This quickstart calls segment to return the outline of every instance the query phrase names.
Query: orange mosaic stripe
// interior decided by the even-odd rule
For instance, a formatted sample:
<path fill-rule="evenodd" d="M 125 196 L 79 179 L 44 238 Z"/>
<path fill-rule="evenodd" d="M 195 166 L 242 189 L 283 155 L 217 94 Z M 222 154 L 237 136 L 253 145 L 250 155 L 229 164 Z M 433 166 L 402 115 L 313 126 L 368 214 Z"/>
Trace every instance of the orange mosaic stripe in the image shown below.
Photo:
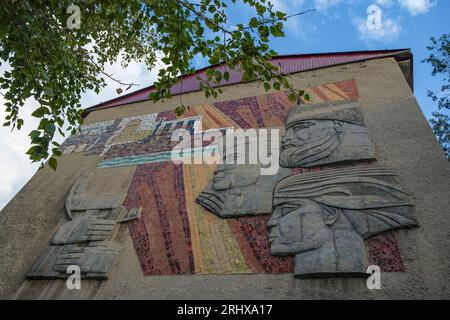
<path fill-rule="evenodd" d="M 329 102 L 344 100 L 355 100 L 359 98 L 359 94 L 357 89 L 355 80 L 345 80 L 339 82 L 320 85 L 307 90 L 310 94 L 310 101 L 305 103 Z"/>
<path fill-rule="evenodd" d="M 187 213 L 190 223 L 191 228 L 192 248 L 195 264 L 196 273 L 201 274 L 218 274 L 247 273 L 251 272 L 247 265 L 233 234 L 224 220 L 210 213 L 194 202 L 196 197 L 204 188 L 213 174 L 214 166 L 202 165 L 191 165 L 183 164 Z"/>

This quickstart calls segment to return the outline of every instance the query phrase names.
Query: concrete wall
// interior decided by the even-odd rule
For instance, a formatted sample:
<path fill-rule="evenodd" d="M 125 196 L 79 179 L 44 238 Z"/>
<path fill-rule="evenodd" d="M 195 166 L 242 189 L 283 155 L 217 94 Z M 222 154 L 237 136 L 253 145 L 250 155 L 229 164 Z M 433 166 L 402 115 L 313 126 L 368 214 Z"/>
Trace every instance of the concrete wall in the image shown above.
<path fill-rule="evenodd" d="M 403 187 L 414 199 L 420 227 L 410 230 L 395 231 L 406 273 L 382 273 L 382 290 L 367 290 L 364 279 L 352 278 L 326 279 L 295 279 L 292 274 L 272 275 L 143 276 L 126 226 L 122 226 L 117 237 L 123 244 L 122 256 L 107 281 L 82 281 L 82 289 L 68 291 L 63 280 L 26 281 L 24 275 L 38 255 L 43 251 L 57 227 L 66 219 L 63 204 L 69 188 L 78 175 L 87 170 L 96 170 L 97 156 L 86 156 L 76 153 L 65 155 L 59 161 L 57 173 L 47 168 L 40 170 L 0 213 L 0 298 L 94 298 L 98 299 L 157 298 L 207 299 L 232 298 L 236 299 L 255 298 L 293 299 L 312 298 L 374 298 L 379 299 L 402 298 L 449 298 L 450 249 L 450 168 L 395 59 L 389 58 L 327 68 L 293 75 L 295 85 L 302 88 L 349 79 L 356 79 L 365 120 L 376 149 L 378 164 L 388 166 L 399 174 Z M 155 103 L 144 102 L 92 112 L 86 119 L 85 124 L 172 109 L 179 103 L 178 97 L 173 100 Z M 217 100 L 205 98 L 202 93 L 191 93 L 183 95 L 183 104 L 196 105 L 264 94 L 264 90 L 259 82 L 227 86 Z M 120 170 L 116 178 L 126 182 L 131 177 L 134 167 Z"/>

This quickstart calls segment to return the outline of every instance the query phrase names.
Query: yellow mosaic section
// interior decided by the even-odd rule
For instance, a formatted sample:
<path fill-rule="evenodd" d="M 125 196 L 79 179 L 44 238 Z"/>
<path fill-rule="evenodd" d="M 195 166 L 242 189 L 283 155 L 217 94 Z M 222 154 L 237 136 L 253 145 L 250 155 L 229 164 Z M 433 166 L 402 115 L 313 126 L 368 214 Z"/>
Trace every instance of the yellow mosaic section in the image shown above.
<path fill-rule="evenodd" d="M 234 237 L 225 219 L 222 219 L 210 213 L 195 203 L 195 199 L 200 192 L 206 187 L 207 183 L 213 176 L 214 166 L 201 164 L 195 165 L 189 165 L 185 164 L 183 170 L 187 211 L 191 233 L 191 238 L 195 269 L 195 274 L 221 274 L 244 273 L 252 273 L 252 271 L 246 263 L 239 246 Z"/>
<path fill-rule="evenodd" d="M 119 144 L 137 141 L 139 141 L 150 135 L 151 131 L 152 130 L 139 130 L 140 124 L 141 124 L 141 120 L 137 119 L 130 122 L 124 127 L 122 131 L 117 134 L 111 141 L 110 144 Z"/>

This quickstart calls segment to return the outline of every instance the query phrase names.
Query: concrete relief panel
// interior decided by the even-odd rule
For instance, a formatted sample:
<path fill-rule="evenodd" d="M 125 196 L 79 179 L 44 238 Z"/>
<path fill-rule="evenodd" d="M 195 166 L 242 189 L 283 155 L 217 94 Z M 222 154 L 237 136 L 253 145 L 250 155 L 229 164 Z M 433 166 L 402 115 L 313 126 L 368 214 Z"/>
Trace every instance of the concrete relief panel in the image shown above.
<path fill-rule="evenodd" d="M 115 167 L 138 164 L 124 206 L 129 209 L 142 207 L 142 216 L 128 224 L 132 240 L 144 275 L 273 273 L 294 273 L 294 255 L 271 255 L 269 246 L 267 221 L 271 218 L 273 190 L 277 182 L 295 172 L 321 171 L 324 167 L 297 168 L 291 169 L 281 168 L 276 176 L 261 176 L 259 165 L 226 164 L 217 166 L 205 164 L 173 164 L 168 157 L 156 159 L 142 154 L 153 148 L 150 139 L 147 145 L 133 143 L 121 145 L 125 148 L 121 151 L 114 146 L 105 155 L 106 159 L 98 165 Z M 183 116 L 188 117 L 202 116 L 203 130 L 220 130 L 224 128 L 284 128 L 290 110 L 296 108 L 283 92 L 271 94 L 215 103 L 211 105 L 192 106 Z M 363 239 L 363 250 L 370 263 L 379 265 L 382 271 L 403 273 L 404 269 L 394 233 L 382 233 Z M 302 110 L 326 113 L 333 107 L 347 104 L 358 97 L 358 91 L 353 80 L 310 88 L 313 103 L 327 103 L 323 109 L 301 105 Z M 170 121 L 177 119 L 174 110 L 158 113 L 157 121 Z M 345 117 L 353 122 L 362 123 L 362 114 L 357 112 Z M 327 166 L 337 169 L 356 165 L 343 162 Z M 122 155 L 118 158 L 113 153 L 114 149 Z M 336 100 L 347 100 L 339 105 Z"/>
<path fill-rule="evenodd" d="M 250 215 L 269 214 L 272 210 L 272 194 L 275 184 L 283 178 L 290 175 L 290 171 L 284 168 L 280 168 L 279 172 L 275 175 L 260 175 L 260 165 L 221 164 L 217 166 L 214 172 L 214 176 L 207 186 L 197 197 L 196 202 L 211 212 L 221 217 L 236 217 Z"/>
<path fill-rule="evenodd" d="M 268 222 L 278 221 L 280 211 L 285 212 L 284 203 L 273 204 L 274 186 L 281 186 L 293 174 L 310 170 L 321 172 L 323 164 L 335 168 L 353 166 L 354 160 L 373 160 L 375 157 L 359 105 L 353 101 L 359 97 L 354 79 L 310 88 L 311 104 L 296 106 L 281 92 L 190 107 L 180 118 L 172 111 L 136 116 L 83 126 L 80 133 L 67 139 L 62 148 L 64 153 L 79 152 L 100 155 L 96 173 L 103 172 L 102 177 L 82 177 L 76 181 L 66 200 L 66 208 L 70 221 L 62 225 L 54 235 L 47 249 L 37 260 L 28 276 L 32 278 L 66 277 L 65 270 L 70 262 L 80 265 L 84 278 L 106 278 L 119 258 L 121 246 L 114 240 L 118 224 L 127 222 L 131 238 L 144 275 L 201 274 L 293 273 L 295 262 L 297 274 L 309 274 L 305 263 L 297 263 L 300 253 L 293 244 L 285 251 L 274 245 L 273 232 L 269 234 Z M 275 175 L 261 175 L 261 165 L 220 164 L 176 164 L 171 161 L 171 152 L 175 142 L 171 141 L 172 132 L 177 129 L 187 129 L 196 139 L 207 132 L 220 131 L 224 136 L 232 129 L 283 128 L 287 129 L 282 144 L 281 160 L 284 164 Z M 352 233 L 340 233 L 338 226 L 347 223 L 347 212 L 341 214 L 344 204 L 323 202 L 319 205 L 327 208 L 319 215 L 322 220 L 308 222 L 312 229 L 304 233 L 308 237 L 315 227 L 328 239 L 331 233 L 325 228 L 336 229 L 336 239 L 343 239 L 359 250 L 358 260 L 345 259 L 351 265 L 331 270 L 325 262 L 310 266 L 318 273 L 336 273 L 349 269 L 359 272 L 367 262 L 376 261 L 383 271 L 404 272 L 394 235 L 379 234 L 372 221 L 365 223 L 374 231 L 372 236 L 359 230 Z M 282 224 L 282 235 L 296 243 L 303 231 L 302 214 L 293 214 L 287 224 Z M 125 188 L 117 184 L 117 173 L 125 169 L 134 172 L 131 183 Z M 359 189 L 347 181 L 345 186 L 352 192 L 366 188 L 363 183 Z M 200 138 L 202 144 L 196 148 L 202 152 L 211 146 Z M 289 189 L 296 199 L 305 196 Z M 286 198 L 284 189 L 277 189 L 275 195 L 281 193 Z M 125 201 L 120 190 L 128 190 Z M 296 201 L 291 206 L 302 206 Z"/>
<path fill-rule="evenodd" d="M 100 178 L 92 174 L 80 176 L 73 185 L 66 200 L 66 211 L 70 220 L 59 227 L 52 239 L 48 247 L 38 258 L 27 274 L 27 278 L 33 279 L 64 278 L 70 276 L 66 272 L 69 265 L 77 265 L 80 269 L 82 278 L 97 279 L 105 279 L 120 256 L 120 244 L 113 242 L 113 235 L 119 224 L 139 217 L 140 213 L 139 207 L 128 211 L 121 205 L 124 195 L 114 192 L 118 185 L 113 183 L 105 187 L 105 193 L 89 192 L 90 180 Z"/>
<path fill-rule="evenodd" d="M 236 139 L 234 135 L 224 136 L 218 143 L 223 146 L 219 150 L 222 160 L 221 164 L 216 165 L 213 178 L 209 182 L 205 189 L 196 197 L 196 202 L 201 205 L 206 209 L 220 217 L 226 218 L 253 215 L 269 214 L 272 210 L 272 195 L 275 184 L 283 178 L 291 174 L 291 170 L 284 168 L 279 168 L 275 174 L 265 175 L 260 173 L 263 167 L 257 157 L 252 161 L 256 164 L 244 164 L 250 162 L 250 154 L 258 154 L 258 144 L 257 133 L 255 136 L 247 138 L 243 137 Z M 233 147 L 227 146 L 227 140 L 232 140 Z"/>
<path fill-rule="evenodd" d="M 288 168 L 303 167 L 309 167 L 327 164 L 359 160 L 375 159 L 375 152 L 366 127 L 361 110 L 357 102 L 344 101 L 332 103 L 331 102 L 297 106 L 291 109 L 285 125 L 286 131 L 282 140 L 282 148 L 280 156 L 280 165 Z"/>
<path fill-rule="evenodd" d="M 295 255 L 295 275 L 300 276 L 348 274 L 364 274 L 369 263 L 364 244 L 365 239 L 389 230 L 417 225 L 412 199 L 399 187 L 397 177 L 391 170 L 381 167 L 354 167 L 289 176 L 277 184 L 274 191 L 272 216 L 268 223 L 270 230 L 268 237 L 272 255 Z"/>

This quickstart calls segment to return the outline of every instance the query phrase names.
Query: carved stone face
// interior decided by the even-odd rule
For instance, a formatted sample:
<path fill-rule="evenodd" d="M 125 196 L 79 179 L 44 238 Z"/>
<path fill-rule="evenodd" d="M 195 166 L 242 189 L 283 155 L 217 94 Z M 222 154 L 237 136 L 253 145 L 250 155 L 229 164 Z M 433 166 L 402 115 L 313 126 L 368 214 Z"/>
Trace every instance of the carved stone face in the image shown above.
<path fill-rule="evenodd" d="M 272 199 L 273 189 L 277 182 L 290 174 L 290 170 L 281 168 L 276 175 L 260 175 L 260 165 L 223 164 L 217 166 L 213 178 L 202 192 L 196 197 L 196 202 L 211 212 L 222 217 L 235 217 L 247 215 L 269 214 L 272 210 Z"/>
<path fill-rule="evenodd" d="M 285 167 L 294 167 L 309 166 L 319 164 L 324 161 L 329 160 L 342 141 L 342 136 L 346 127 L 345 123 L 335 120 L 302 120 L 290 125 L 287 129 L 282 141 L 282 149 L 280 157 L 280 164 Z"/>
<path fill-rule="evenodd" d="M 282 148 L 285 149 L 292 147 L 298 148 L 314 144 L 315 141 L 320 141 L 326 138 L 331 136 L 336 135 L 338 128 L 343 125 L 338 121 L 326 120 L 304 120 L 306 121 L 301 121 L 294 125 L 288 128 L 282 140 Z"/>
<path fill-rule="evenodd" d="M 212 186 L 214 190 L 219 191 L 235 188 L 248 186 L 256 183 L 260 175 L 259 171 L 259 167 L 256 165 L 242 165 L 222 164 L 218 165 L 214 173 L 213 184 Z"/>
<path fill-rule="evenodd" d="M 301 205 L 295 208 L 284 204 L 275 207 L 271 218 L 268 223 L 270 230 L 268 238 L 272 255 L 286 255 L 300 253 L 304 251 L 312 250 L 318 248 L 330 238 L 331 234 L 323 219 L 323 209 L 321 205 L 309 200 L 304 200 Z"/>
<path fill-rule="evenodd" d="M 280 181 L 274 189 L 272 218 L 268 221 L 269 233 L 268 238 L 271 255 L 295 255 L 295 274 L 301 276 L 316 274 L 357 273 L 364 273 L 368 263 L 367 255 L 365 250 L 364 239 L 384 231 L 406 226 L 415 226 L 416 222 L 410 198 L 398 186 L 392 171 L 382 167 L 350 167 L 328 171 L 314 172 L 290 176 Z"/>
<path fill-rule="evenodd" d="M 349 103 L 337 106 L 330 105 L 326 103 L 296 108 L 292 109 L 285 124 L 286 131 L 282 139 L 282 143 L 280 157 L 280 165 L 287 168 L 306 167 L 311 167 L 320 165 L 351 161 L 375 159 L 375 152 L 367 130 L 361 110 L 355 103 Z"/>

